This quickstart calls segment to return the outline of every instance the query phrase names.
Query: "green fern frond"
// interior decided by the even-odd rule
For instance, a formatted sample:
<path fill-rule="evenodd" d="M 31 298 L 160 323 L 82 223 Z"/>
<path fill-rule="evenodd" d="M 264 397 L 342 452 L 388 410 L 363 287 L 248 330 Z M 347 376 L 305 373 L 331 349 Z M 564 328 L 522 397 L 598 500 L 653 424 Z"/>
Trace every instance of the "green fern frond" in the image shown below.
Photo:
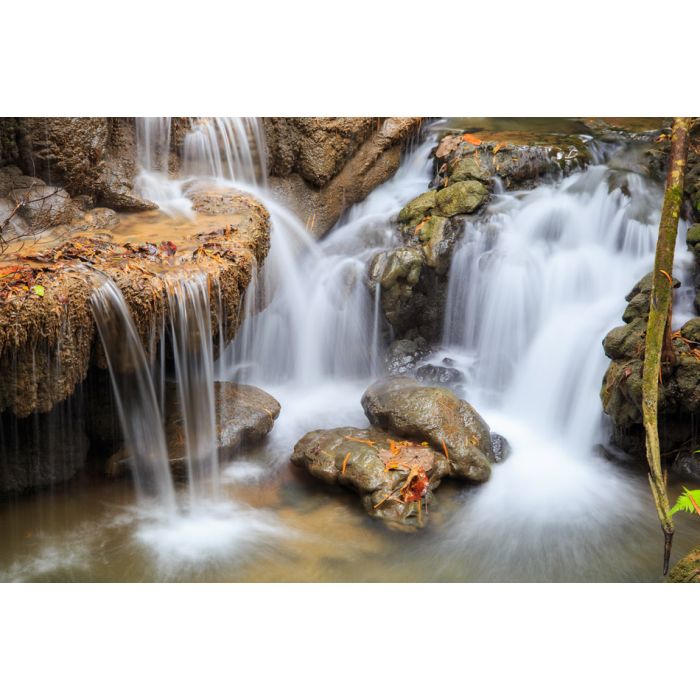
<path fill-rule="evenodd" d="M 695 505 L 693 503 L 693 499 L 696 504 L 700 505 L 700 490 L 689 490 L 685 487 L 683 487 L 684 492 L 678 498 L 674 506 L 670 511 L 670 515 L 674 515 L 676 513 L 681 511 L 688 512 L 697 512 Z"/>

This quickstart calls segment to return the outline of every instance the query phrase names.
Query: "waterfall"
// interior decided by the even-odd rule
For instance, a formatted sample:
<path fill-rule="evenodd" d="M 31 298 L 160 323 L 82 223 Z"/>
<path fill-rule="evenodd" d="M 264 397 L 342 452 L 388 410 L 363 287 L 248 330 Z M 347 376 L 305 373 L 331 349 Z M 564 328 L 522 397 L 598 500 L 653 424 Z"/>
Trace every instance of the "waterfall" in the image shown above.
<path fill-rule="evenodd" d="M 203 273 L 189 277 L 173 276 L 165 281 L 169 310 L 169 319 L 179 408 L 185 441 L 187 470 L 191 507 L 198 507 L 203 500 L 212 500 L 218 497 L 219 466 L 218 461 L 214 375 L 214 357 L 211 322 L 212 301 L 209 291 L 209 279 L 207 274 Z"/>
<path fill-rule="evenodd" d="M 143 505 L 153 500 L 170 515 L 175 512 L 175 495 L 169 463 L 162 417 L 148 361 L 128 307 L 120 290 L 112 280 L 106 279 L 96 287 L 91 296 L 92 310 L 105 354 L 112 383 L 115 400 L 139 500 Z"/>
<path fill-rule="evenodd" d="M 182 173 L 186 177 L 212 177 L 218 179 L 265 186 L 267 177 L 267 167 L 264 131 L 261 118 L 246 118 L 221 117 L 200 119 L 193 126 L 190 132 L 185 136 Z"/>
<path fill-rule="evenodd" d="M 377 293 L 372 297 L 365 284 L 369 262 L 379 252 L 392 246 L 396 237 L 392 219 L 407 201 L 427 189 L 432 175 L 429 153 L 436 143 L 432 136 L 407 154 L 394 177 L 378 187 L 363 201 L 351 207 L 340 222 L 320 243 L 313 240 L 300 222 L 262 190 L 253 191 L 270 211 L 272 223 L 272 245 L 261 276 L 263 300 L 258 302 L 260 311 L 247 315 L 231 350 L 230 368 L 233 376 L 264 385 L 292 382 L 308 387 L 339 380 L 358 378 L 368 379 L 377 373 L 381 353 L 381 314 Z"/>

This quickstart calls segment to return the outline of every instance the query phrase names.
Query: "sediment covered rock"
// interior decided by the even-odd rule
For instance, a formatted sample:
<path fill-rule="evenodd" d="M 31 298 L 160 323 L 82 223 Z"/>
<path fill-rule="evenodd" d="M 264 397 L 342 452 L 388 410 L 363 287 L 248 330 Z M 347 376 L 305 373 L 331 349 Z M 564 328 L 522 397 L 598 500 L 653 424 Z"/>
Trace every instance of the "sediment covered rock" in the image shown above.
<path fill-rule="evenodd" d="M 468 478 L 459 467 L 428 446 L 399 440 L 382 431 L 372 428 L 343 427 L 327 430 L 319 430 L 308 433 L 296 444 L 291 460 L 297 466 L 308 470 L 311 475 L 329 485 L 337 485 L 359 493 L 362 505 L 370 516 L 382 520 L 392 527 L 411 529 L 422 527 L 427 521 L 427 508 L 433 497 L 432 493 L 440 484 L 442 479 L 449 477 L 460 479 Z"/>
<path fill-rule="evenodd" d="M 89 300 L 97 280 L 80 264 L 87 261 L 93 270 L 104 272 L 117 284 L 125 298 L 145 346 L 149 348 L 157 341 L 162 319 L 168 314 L 164 273 L 175 274 L 206 273 L 217 290 L 217 303 L 212 304 L 212 328 L 218 342 L 232 339 L 240 323 L 241 300 L 255 266 L 262 266 L 269 247 L 269 218 L 265 209 L 253 197 L 239 194 L 228 227 L 191 236 L 178 250 L 152 243 L 120 245 L 112 242 L 108 234 L 72 238 L 57 249 L 52 249 L 14 266 L 0 281 L 3 302 L 0 306 L 0 411 L 9 410 L 21 417 L 36 411 L 46 411 L 72 393 L 76 385 L 84 379 L 91 362 L 106 367 L 99 343 L 95 343 L 95 328 Z M 223 329 L 224 338 L 218 339 L 219 328 Z"/>

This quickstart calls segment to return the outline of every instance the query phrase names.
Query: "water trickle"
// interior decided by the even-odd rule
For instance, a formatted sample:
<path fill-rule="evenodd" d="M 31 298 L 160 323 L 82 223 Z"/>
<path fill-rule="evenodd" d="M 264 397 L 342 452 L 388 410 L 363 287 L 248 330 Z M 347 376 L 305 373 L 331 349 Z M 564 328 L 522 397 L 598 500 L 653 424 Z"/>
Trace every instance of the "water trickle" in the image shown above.
<path fill-rule="evenodd" d="M 175 369 L 175 380 L 186 450 L 186 459 L 191 508 L 196 508 L 202 501 L 215 499 L 218 495 L 219 471 L 216 423 L 214 372 L 214 357 L 211 320 L 211 300 L 208 275 L 204 273 L 186 277 L 175 276 L 165 281 L 169 308 L 169 321 Z"/>
<path fill-rule="evenodd" d="M 115 400 L 139 500 L 143 505 L 154 501 L 168 514 L 175 513 L 175 494 L 171 475 L 161 412 L 151 373 L 151 369 L 128 307 L 120 290 L 112 280 L 106 279 L 93 290 L 91 297 L 92 310 L 107 361 L 113 387 Z"/>
<path fill-rule="evenodd" d="M 225 180 L 264 186 L 267 178 L 267 168 L 264 131 L 261 118 L 247 118 L 219 117 L 199 119 L 185 137 L 184 145 L 182 175 L 186 177 L 210 177 Z"/>

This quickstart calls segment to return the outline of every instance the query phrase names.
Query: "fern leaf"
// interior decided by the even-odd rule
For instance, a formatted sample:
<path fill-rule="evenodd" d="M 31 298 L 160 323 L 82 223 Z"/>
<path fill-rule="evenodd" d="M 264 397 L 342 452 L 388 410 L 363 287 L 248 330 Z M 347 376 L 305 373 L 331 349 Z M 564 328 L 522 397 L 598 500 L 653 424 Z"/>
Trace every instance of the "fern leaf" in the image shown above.
<path fill-rule="evenodd" d="M 698 511 L 698 506 L 700 506 L 700 490 L 695 490 L 691 491 L 684 487 L 684 492 L 678 498 L 674 506 L 670 511 L 670 515 L 683 511 L 686 512 L 696 512 L 700 515 Z"/>

